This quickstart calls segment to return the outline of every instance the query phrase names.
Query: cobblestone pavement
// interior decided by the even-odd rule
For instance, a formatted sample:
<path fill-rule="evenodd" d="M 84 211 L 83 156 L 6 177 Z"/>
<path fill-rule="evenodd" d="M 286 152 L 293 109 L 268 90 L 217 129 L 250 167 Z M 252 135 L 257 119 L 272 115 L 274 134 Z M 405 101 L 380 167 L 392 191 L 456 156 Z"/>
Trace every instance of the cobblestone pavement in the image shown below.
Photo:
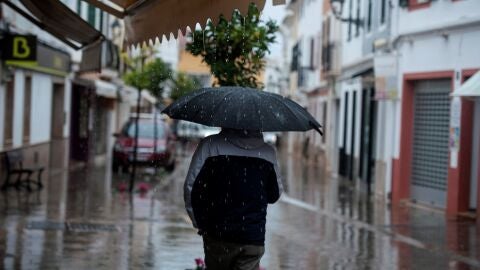
<path fill-rule="evenodd" d="M 12 189 L 0 194 L 0 269 L 186 269 L 194 267 L 194 259 L 203 255 L 201 239 L 192 228 L 183 208 L 182 186 L 189 160 L 188 156 L 180 161 L 175 172 L 155 180 L 147 169 L 138 177 L 137 188 L 150 186 L 149 191 L 144 193 L 137 192 L 132 196 L 120 191 L 128 176 L 111 174 L 108 166 L 85 170 L 77 170 L 51 173 L 44 189 L 38 192 L 16 191 Z M 441 212 L 409 207 L 391 208 L 383 203 L 370 198 L 344 181 L 327 176 L 321 169 L 304 160 L 281 154 L 284 180 L 287 190 L 280 202 L 268 208 L 266 252 L 261 265 L 270 269 L 480 269 L 479 228 L 474 221 L 467 220 L 447 220 Z"/>

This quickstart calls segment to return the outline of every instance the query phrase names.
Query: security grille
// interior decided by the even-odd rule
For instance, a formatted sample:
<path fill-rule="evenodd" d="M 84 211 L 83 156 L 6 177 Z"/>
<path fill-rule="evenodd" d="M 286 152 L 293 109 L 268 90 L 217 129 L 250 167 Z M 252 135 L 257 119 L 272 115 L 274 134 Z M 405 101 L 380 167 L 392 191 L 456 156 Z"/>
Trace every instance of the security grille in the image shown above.
<path fill-rule="evenodd" d="M 415 84 L 415 105 L 414 128 L 412 176 L 412 197 L 417 200 L 441 206 L 445 206 L 446 197 L 445 192 L 447 187 L 449 152 L 449 125 L 450 103 L 449 95 L 450 91 L 450 80 L 435 80 L 433 81 L 423 81 Z"/>

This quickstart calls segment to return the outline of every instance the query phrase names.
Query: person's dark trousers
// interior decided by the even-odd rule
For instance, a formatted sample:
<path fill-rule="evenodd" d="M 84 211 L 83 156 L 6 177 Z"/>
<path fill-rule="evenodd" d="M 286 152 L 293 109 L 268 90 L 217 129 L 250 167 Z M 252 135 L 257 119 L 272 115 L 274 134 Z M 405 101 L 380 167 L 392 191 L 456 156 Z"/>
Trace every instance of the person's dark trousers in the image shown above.
<path fill-rule="evenodd" d="M 205 236 L 203 237 L 205 257 L 205 262 L 207 270 L 259 270 L 260 260 L 264 253 L 264 246 L 252 245 L 247 245 L 221 241 Z"/>

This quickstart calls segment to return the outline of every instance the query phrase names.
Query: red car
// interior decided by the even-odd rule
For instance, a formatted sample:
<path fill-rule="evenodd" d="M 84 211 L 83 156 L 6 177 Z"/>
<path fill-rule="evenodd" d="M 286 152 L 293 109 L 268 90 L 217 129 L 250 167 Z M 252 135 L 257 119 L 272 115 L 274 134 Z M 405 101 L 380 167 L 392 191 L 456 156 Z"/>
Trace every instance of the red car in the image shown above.
<path fill-rule="evenodd" d="M 155 134 L 155 123 L 153 119 L 149 117 L 143 117 L 139 119 L 138 140 L 138 148 L 136 157 L 134 157 L 135 135 L 135 119 L 131 118 L 125 125 L 120 133 L 113 134 L 116 138 L 113 153 L 112 170 L 117 171 L 121 168 L 123 172 L 127 172 L 130 165 L 135 161 L 137 164 L 163 167 L 168 171 L 174 171 L 176 159 L 175 154 L 176 139 L 169 127 L 163 120 L 157 120 L 157 133 Z"/>

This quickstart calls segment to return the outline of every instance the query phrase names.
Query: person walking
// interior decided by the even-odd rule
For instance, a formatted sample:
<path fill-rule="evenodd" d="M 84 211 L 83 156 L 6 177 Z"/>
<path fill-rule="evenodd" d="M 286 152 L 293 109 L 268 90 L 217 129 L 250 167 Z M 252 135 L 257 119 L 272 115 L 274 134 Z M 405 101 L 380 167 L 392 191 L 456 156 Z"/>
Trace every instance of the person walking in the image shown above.
<path fill-rule="evenodd" d="M 205 263 L 208 270 L 257 270 L 264 252 L 267 205 L 275 203 L 279 198 L 283 190 L 275 151 L 273 147 L 264 142 L 262 133 L 258 131 L 229 129 L 224 128 L 220 133 L 205 138 L 201 140 L 192 158 L 184 186 L 184 197 L 186 209 L 193 224 L 203 238 L 205 257 Z"/>

